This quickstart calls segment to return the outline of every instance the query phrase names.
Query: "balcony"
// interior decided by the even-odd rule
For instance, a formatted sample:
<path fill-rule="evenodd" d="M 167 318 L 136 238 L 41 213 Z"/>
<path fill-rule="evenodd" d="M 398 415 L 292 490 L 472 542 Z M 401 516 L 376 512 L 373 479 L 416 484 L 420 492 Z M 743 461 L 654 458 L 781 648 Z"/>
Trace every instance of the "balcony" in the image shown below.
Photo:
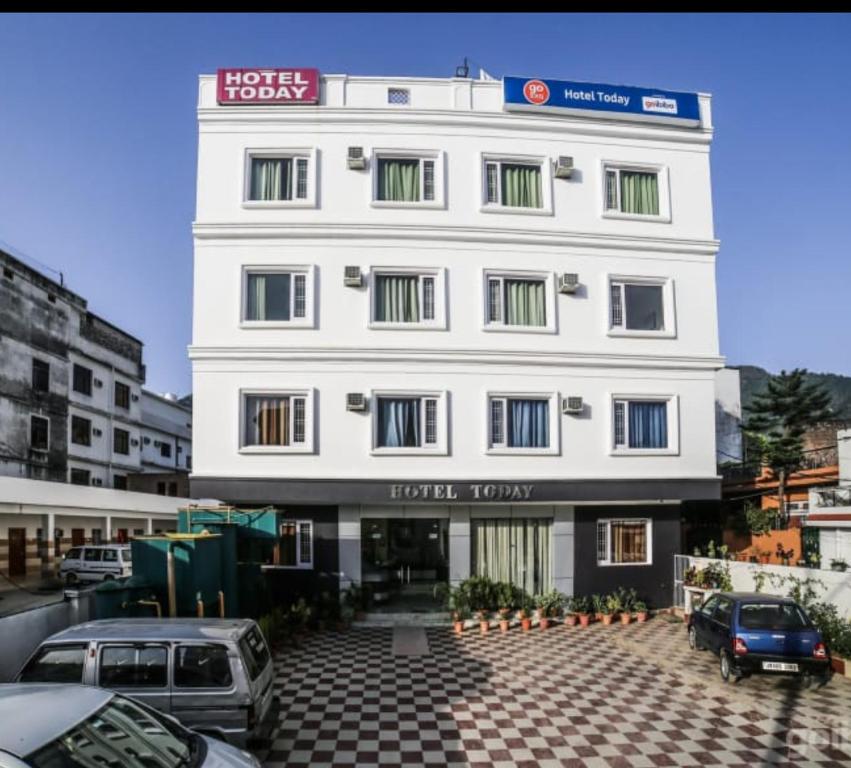
<path fill-rule="evenodd" d="M 851 507 L 851 487 L 833 487 L 835 488 L 815 489 L 811 492 L 811 509 L 820 508 L 827 508 L 834 509 L 840 507 Z"/>

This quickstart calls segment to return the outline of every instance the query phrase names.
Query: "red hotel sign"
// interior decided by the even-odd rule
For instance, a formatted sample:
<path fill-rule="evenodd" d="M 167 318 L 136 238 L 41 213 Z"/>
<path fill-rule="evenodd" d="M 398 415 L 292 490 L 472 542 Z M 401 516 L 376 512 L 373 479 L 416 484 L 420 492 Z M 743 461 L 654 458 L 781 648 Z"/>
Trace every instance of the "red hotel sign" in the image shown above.
<path fill-rule="evenodd" d="M 217 99 L 219 104 L 317 104 L 319 99 L 319 71 L 314 68 L 251 68 L 249 69 L 219 69 L 217 76 Z"/>

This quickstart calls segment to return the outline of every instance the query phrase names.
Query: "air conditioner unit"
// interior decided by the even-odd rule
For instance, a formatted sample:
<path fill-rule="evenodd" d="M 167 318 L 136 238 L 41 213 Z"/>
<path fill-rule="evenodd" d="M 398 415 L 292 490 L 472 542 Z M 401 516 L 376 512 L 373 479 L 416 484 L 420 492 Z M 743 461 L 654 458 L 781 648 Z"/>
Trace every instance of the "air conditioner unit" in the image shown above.
<path fill-rule="evenodd" d="M 347 164 L 347 168 L 354 170 L 364 170 L 366 167 L 366 159 L 364 155 L 363 147 L 356 146 L 348 147 Z"/>
<path fill-rule="evenodd" d="M 559 276 L 558 283 L 558 292 L 566 294 L 572 294 L 576 293 L 579 284 L 578 279 L 578 273 L 564 273 Z"/>
<path fill-rule="evenodd" d="M 347 393 L 346 398 L 346 409 L 349 411 L 366 411 L 366 399 L 363 393 Z"/>
<path fill-rule="evenodd" d="M 135 438 L 133 438 L 130 440 L 130 444 L 135 447 L 139 445 L 139 440 Z"/>
<path fill-rule="evenodd" d="M 134 402 L 138 402 L 139 400 L 139 396 L 136 394 L 132 394 L 131 396 L 131 400 Z"/>
<path fill-rule="evenodd" d="M 97 378 L 93 379 L 94 386 L 98 388 L 102 388 L 103 386 L 103 381 Z"/>
<path fill-rule="evenodd" d="M 151 442 L 151 438 L 146 436 L 146 437 L 143 438 L 143 442 L 145 445 L 149 445 Z"/>
<path fill-rule="evenodd" d="M 346 266 L 344 269 L 344 285 L 351 287 L 362 287 L 362 274 L 359 266 Z"/>
<path fill-rule="evenodd" d="M 573 171 L 573 157 L 567 156 L 559 156 L 555 165 L 555 178 L 571 178 Z"/>
<path fill-rule="evenodd" d="M 101 437 L 102 435 L 102 430 L 98 428 L 93 428 L 92 432 L 95 437 Z"/>
<path fill-rule="evenodd" d="M 103 482 L 101 478 L 95 477 L 96 478 L 92 478 L 92 485 L 98 486 L 102 486 Z"/>
<path fill-rule="evenodd" d="M 562 399 L 562 413 L 567 414 L 580 414 L 583 410 L 583 401 L 582 397 L 574 396 L 573 396 Z"/>

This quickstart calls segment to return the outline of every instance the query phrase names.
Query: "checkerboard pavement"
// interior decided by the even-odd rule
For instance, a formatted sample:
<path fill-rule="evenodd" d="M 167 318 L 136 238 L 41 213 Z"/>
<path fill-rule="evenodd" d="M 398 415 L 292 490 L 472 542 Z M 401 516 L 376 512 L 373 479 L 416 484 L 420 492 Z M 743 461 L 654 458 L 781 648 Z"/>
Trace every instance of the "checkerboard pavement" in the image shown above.
<path fill-rule="evenodd" d="M 299 649 L 288 649 L 277 655 L 275 688 L 280 704 L 278 724 L 258 753 L 267 768 L 324 768 L 360 766 L 469 766 L 484 768 L 579 766 L 637 766 L 782 765 L 851 766 L 851 684 L 837 677 L 824 690 L 765 695 L 765 689 L 782 681 L 764 677 L 753 691 L 746 688 L 756 677 L 735 686 L 722 684 L 710 657 L 696 667 L 687 653 L 685 628 L 656 619 L 643 625 L 580 628 L 561 625 L 525 633 L 515 626 L 505 635 L 493 629 L 484 637 L 471 628 L 458 637 L 448 627 L 428 628 L 429 656 L 392 656 L 392 629 L 363 628 L 312 635 Z M 844 721 L 844 740 L 835 730 Z"/>

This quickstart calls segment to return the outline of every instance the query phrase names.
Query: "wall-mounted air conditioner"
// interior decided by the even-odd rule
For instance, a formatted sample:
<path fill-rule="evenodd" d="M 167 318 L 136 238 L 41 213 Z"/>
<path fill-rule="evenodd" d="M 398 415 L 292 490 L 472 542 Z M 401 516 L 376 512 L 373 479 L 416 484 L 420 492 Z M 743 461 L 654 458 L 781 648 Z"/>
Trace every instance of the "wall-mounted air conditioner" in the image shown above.
<path fill-rule="evenodd" d="M 559 156 L 555 164 L 555 172 L 554 174 L 556 178 L 571 178 L 574 168 L 573 163 L 573 158 L 569 156 Z"/>
<path fill-rule="evenodd" d="M 92 479 L 92 485 L 97 486 L 101 486 L 103 485 L 103 481 L 101 478 L 95 477 L 93 478 Z"/>
<path fill-rule="evenodd" d="M 143 439 L 143 444 L 145 445 L 149 445 L 151 442 L 151 438 L 146 436 Z"/>
<path fill-rule="evenodd" d="M 364 170 L 366 167 L 366 159 L 364 155 L 363 147 L 355 146 L 348 147 L 347 162 L 347 168 L 354 170 Z"/>
<path fill-rule="evenodd" d="M 92 431 L 93 436 L 97 437 L 101 437 L 102 435 L 102 430 L 98 428 L 93 428 Z"/>
<path fill-rule="evenodd" d="M 558 279 L 558 292 L 566 294 L 572 294 L 576 293 L 579 283 L 577 273 L 562 273 Z"/>
<path fill-rule="evenodd" d="M 135 447 L 137 447 L 139 444 L 139 440 L 135 438 L 133 438 L 130 440 L 130 444 Z"/>
<path fill-rule="evenodd" d="M 346 266 L 344 269 L 344 285 L 351 287 L 362 287 L 362 274 L 359 266 Z"/>
<path fill-rule="evenodd" d="M 567 414 L 580 414 L 583 410 L 583 401 L 582 397 L 574 396 L 573 396 L 562 399 L 562 413 Z"/>
<path fill-rule="evenodd" d="M 138 402 L 139 400 L 139 395 L 138 395 L 134 393 L 134 394 L 131 395 L 131 400 L 134 402 Z"/>
<path fill-rule="evenodd" d="M 93 380 L 93 383 L 96 388 L 102 388 L 103 386 L 103 381 L 95 377 Z"/>
<path fill-rule="evenodd" d="M 362 393 L 347 393 L 346 398 L 346 409 L 349 411 L 366 411 L 366 396 Z"/>

